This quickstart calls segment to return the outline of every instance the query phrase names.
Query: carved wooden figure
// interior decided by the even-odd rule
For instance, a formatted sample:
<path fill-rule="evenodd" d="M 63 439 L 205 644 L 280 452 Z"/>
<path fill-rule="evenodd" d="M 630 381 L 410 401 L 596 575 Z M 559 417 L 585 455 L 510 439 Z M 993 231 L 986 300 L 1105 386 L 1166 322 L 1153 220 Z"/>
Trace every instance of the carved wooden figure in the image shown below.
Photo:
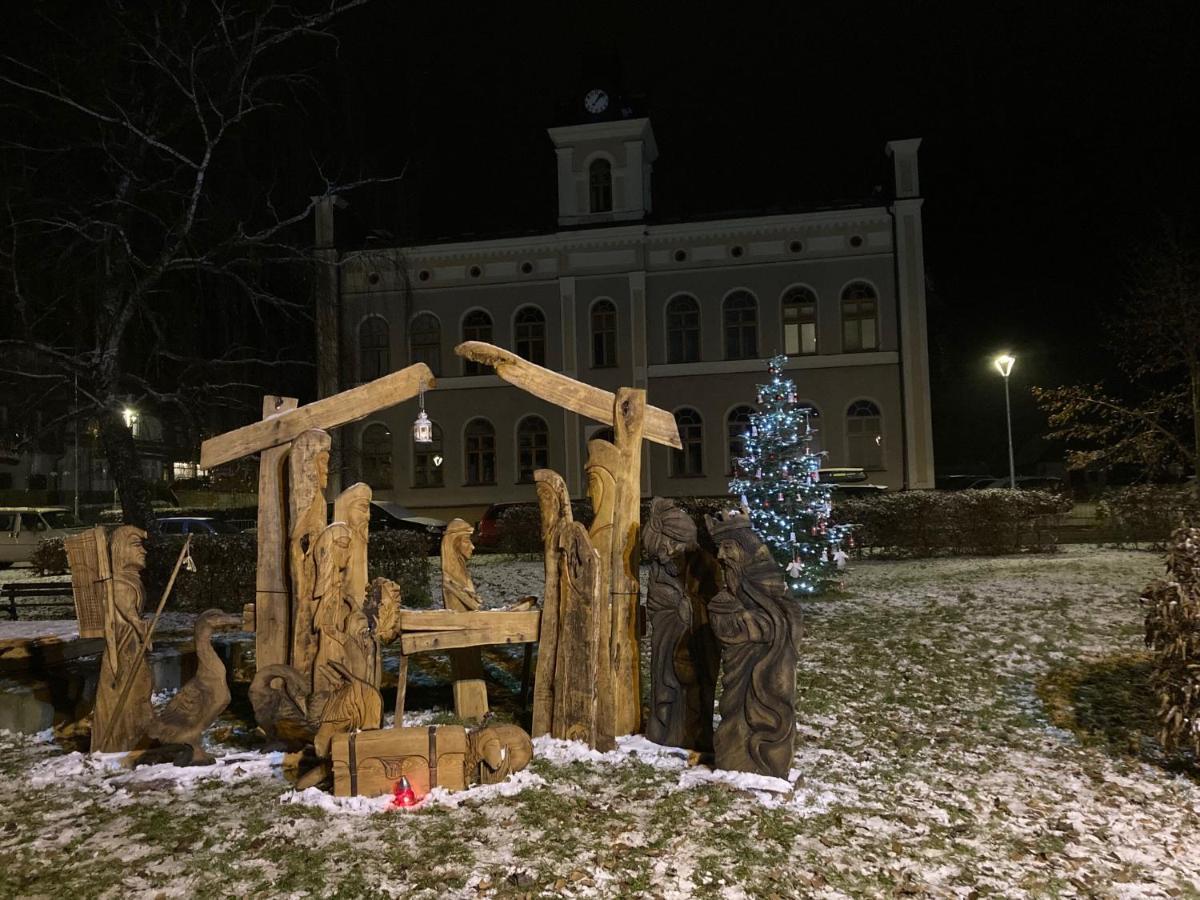
<path fill-rule="evenodd" d="M 348 618 L 354 607 L 347 593 L 347 576 L 352 550 L 353 535 L 348 525 L 339 521 L 326 526 L 319 536 L 313 553 L 315 573 L 312 626 L 316 638 L 316 648 L 311 681 L 313 694 L 328 692 L 341 683 L 341 678 L 329 665 L 333 662 L 345 662 L 345 634 Z"/>
<path fill-rule="evenodd" d="M 216 629 L 235 630 L 242 626 L 242 616 L 229 614 L 210 608 L 195 620 L 194 641 L 197 657 L 196 674 L 183 686 L 162 711 L 155 715 L 148 729 L 149 736 L 164 745 L 183 745 L 184 749 L 174 762 L 179 766 L 211 764 L 214 760 L 203 748 L 201 738 L 203 733 L 227 707 L 231 699 L 225 665 L 212 647 L 212 633 Z"/>
<path fill-rule="evenodd" d="M 352 541 L 346 576 L 345 593 L 357 607 L 361 607 L 365 600 L 368 583 L 368 547 L 372 492 L 367 484 L 359 482 L 343 490 L 334 501 L 334 521 L 346 523 L 352 534 Z"/>
<path fill-rule="evenodd" d="M 799 616 L 795 603 L 787 598 L 783 573 L 743 513 L 732 511 L 718 517 L 707 517 L 709 532 L 717 546 L 726 587 L 709 604 L 710 621 L 721 647 L 723 693 L 720 702 L 721 722 L 715 734 L 715 755 L 717 767 L 787 778 L 793 755 L 795 734 L 795 678 Z"/>
<path fill-rule="evenodd" d="M 110 537 L 111 575 L 104 626 L 105 646 L 102 658 L 92 723 L 91 752 L 111 752 L 131 750 L 143 745 L 153 714 L 151 699 L 153 684 L 151 671 L 140 659 L 147 649 L 147 623 L 143 621 L 144 590 L 140 578 L 146 562 L 144 543 L 147 532 L 134 526 L 124 525 L 115 529 Z"/>
<path fill-rule="evenodd" d="M 317 640 L 313 625 L 315 612 L 313 599 L 316 579 L 316 543 L 327 523 L 324 492 L 328 479 L 330 436 L 323 431 L 311 429 L 299 435 L 293 442 L 289 457 L 289 571 L 292 596 L 291 601 L 292 639 L 291 666 L 311 683 L 312 672 L 317 650 Z"/>
<path fill-rule="evenodd" d="M 707 602 L 713 592 L 703 594 L 701 585 L 689 576 L 689 561 L 704 552 L 697 545 L 696 527 L 690 516 L 670 500 L 655 497 L 642 539 L 646 552 L 651 558 L 646 603 L 651 630 L 651 691 L 650 716 L 646 724 L 646 737 L 655 742 L 709 753 L 713 751 L 713 707 L 720 652 L 708 622 Z"/>
<path fill-rule="evenodd" d="M 441 549 L 443 606 L 449 610 L 462 612 L 477 611 L 481 602 L 467 569 L 467 562 L 473 554 L 474 546 L 471 540 L 472 527 L 462 519 L 456 518 L 450 522 L 443 536 Z M 461 720 L 479 719 L 488 712 L 488 701 L 480 651 L 477 647 L 452 650 L 450 654 L 454 681 L 454 696 L 456 713 Z"/>
<path fill-rule="evenodd" d="M 534 685 L 532 719 L 532 735 L 536 737 L 550 732 L 553 718 L 555 673 L 560 617 L 560 557 L 558 549 L 558 529 L 574 521 L 568 492 L 564 481 L 558 473 L 548 469 L 538 469 L 534 475 L 541 516 L 541 530 L 545 578 L 541 625 Z"/>
<path fill-rule="evenodd" d="M 523 769 L 532 757 L 532 744 L 526 732 L 513 725 L 488 726 L 468 732 L 463 726 L 443 725 L 439 726 L 397 728 L 342 735 L 334 737 L 332 751 L 335 796 L 375 796 L 391 793 L 401 777 L 406 777 L 419 799 L 435 787 L 459 791 L 474 783 L 498 783 L 512 773 Z"/>
<path fill-rule="evenodd" d="M 581 523 L 570 521 L 559 524 L 557 545 L 559 580 L 559 603 L 553 690 L 553 709 L 550 733 L 555 738 L 581 741 L 604 752 L 615 746 L 611 713 L 611 693 L 606 694 L 606 676 L 610 671 L 604 651 L 611 621 L 607 593 L 601 587 L 602 560 Z"/>

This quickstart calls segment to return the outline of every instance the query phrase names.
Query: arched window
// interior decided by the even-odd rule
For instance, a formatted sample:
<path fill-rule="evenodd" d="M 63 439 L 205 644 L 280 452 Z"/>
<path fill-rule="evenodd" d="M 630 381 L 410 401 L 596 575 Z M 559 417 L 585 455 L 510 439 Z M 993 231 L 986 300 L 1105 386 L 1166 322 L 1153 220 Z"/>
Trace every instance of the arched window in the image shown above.
<path fill-rule="evenodd" d="M 372 489 L 389 489 L 393 487 L 392 476 L 392 435 L 385 425 L 377 423 L 366 426 L 362 433 L 361 444 L 363 479 Z"/>
<path fill-rule="evenodd" d="M 817 298 L 809 288 L 797 287 L 787 291 L 782 302 L 783 343 L 785 353 L 790 356 L 813 354 L 817 353 Z"/>
<path fill-rule="evenodd" d="M 809 450 L 813 452 L 820 452 L 822 445 L 820 434 L 821 426 L 820 410 L 814 405 L 807 401 L 799 401 L 796 408 L 807 410 L 809 422 L 811 440 L 808 445 Z"/>
<path fill-rule="evenodd" d="M 462 341 L 479 341 L 491 343 L 493 338 L 493 322 L 491 317 L 485 310 L 473 310 L 466 315 L 462 322 Z M 463 364 L 463 375 L 480 375 L 489 373 L 490 367 L 472 360 L 464 359 Z"/>
<path fill-rule="evenodd" d="M 754 296 L 746 291 L 736 291 L 726 298 L 723 305 L 726 359 L 749 359 L 757 357 L 757 302 Z"/>
<path fill-rule="evenodd" d="M 751 406 L 738 406 L 729 412 L 727 419 L 727 442 L 728 454 L 727 469 L 729 474 L 738 474 L 738 459 L 745 455 L 745 441 L 750 429 L 751 418 L 757 411 Z"/>
<path fill-rule="evenodd" d="M 613 208 L 611 163 L 607 159 L 597 158 L 591 163 L 589 169 L 589 183 L 590 213 L 610 212 Z"/>
<path fill-rule="evenodd" d="M 546 422 L 538 416 L 527 416 L 518 424 L 517 433 L 518 455 L 518 483 L 533 483 L 534 473 L 537 469 L 548 468 L 549 431 Z"/>
<path fill-rule="evenodd" d="M 363 320 L 359 327 L 359 365 L 360 381 L 371 381 L 388 373 L 390 368 L 389 327 L 385 319 L 378 316 L 372 316 Z"/>
<path fill-rule="evenodd" d="M 515 328 L 515 347 L 517 355 L 536 364 L 545 365 L 546 329 L 546 322 L 544 314 L 537 306 L 526 306 L 517 312 L 514 322 Z"/>
<path fill-rule="evenodd" d="M 858 400 L 851 404 L 847 411 L 847 446 L 848 464 L 866 469 L 883 469 L 882 423 L 880 409 L 870 400 Z"/>
<path fill-rule="evenodd" d="M 439 425 L 432 423 L 432 441 L 428 443 L 413 443 L 413 486 L 417 488 L 444 486 L 443 461 L 443 432 Z"/>
<path fill-rule="evenodd" d="M 849 284 L 842 293 L 843 352 L 852 352 L 874 350 L 878 349 L 878 301 L 875 291 L 869 284 L 860 281 Z"/>
<path fill-rule="evenodd" d="M 478 418 L 470 421 L 467 425 L 464 433 L 465 441 L 465 467 L 466 483 L 471 485 L 494 484 L 496 479 L 495 429 L 487 420 Z"/>
<path fill-rule="evenodd" d="M 423 313 L 414 317 L 410 325 L 411 360 L 413 364 L 423 362 L 428 365 L 434 375 L 440 374 L 441 345 L 440 322 L 433 314 Z"/>
<path fill-rule="evenodd" d="M 694 409 L 684 408 L 674 414 L 682 445 L 682 449 L 673 449 L 671 472 L 672 477 L 691 477 L 703 475 L 703 425 L 701 415 Z"/>
<path fill-rule="evenodd" d="M 591 312 L 592 368 L 613 367 L 617 365 L 617 308 L 610 300 L 600 300 L 593 305 Z"/>
<path fill-rule="evenodd" d="M 668 304 L 666 311 L 667 339 L 667 363 L 686 363 L 700 361 L 700 309 L 696 298 L 686 295 L 674 297 Z"/>

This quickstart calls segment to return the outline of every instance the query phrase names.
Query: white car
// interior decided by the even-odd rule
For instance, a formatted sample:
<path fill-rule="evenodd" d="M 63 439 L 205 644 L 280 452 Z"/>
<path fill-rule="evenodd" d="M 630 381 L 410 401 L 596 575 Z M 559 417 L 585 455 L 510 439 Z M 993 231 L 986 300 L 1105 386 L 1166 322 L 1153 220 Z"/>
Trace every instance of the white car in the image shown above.
<path fill-rule="evenodd" d="M 15 562 L 29 561 L 41 540 L 56 537 L 64 537 L 81 531 L 86 528 L 67 507 L 1 507 L 0 512 L 0 568 L 6 567 Z"/>

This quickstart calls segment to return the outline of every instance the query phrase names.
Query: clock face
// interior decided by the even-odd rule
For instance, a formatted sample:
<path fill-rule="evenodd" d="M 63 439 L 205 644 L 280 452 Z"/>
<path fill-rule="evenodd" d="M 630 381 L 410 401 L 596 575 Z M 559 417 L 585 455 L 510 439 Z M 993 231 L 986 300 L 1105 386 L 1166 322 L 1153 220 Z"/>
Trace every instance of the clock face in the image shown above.
<path fill-rule="evenodd" d="M 607 108 L 609 100 L 607 93 L 603 89 L 596 88 L 591 90 L 585 95 L 584 102 L 585 109 L 590 113 L 597 114 L 604 112 Z"/>

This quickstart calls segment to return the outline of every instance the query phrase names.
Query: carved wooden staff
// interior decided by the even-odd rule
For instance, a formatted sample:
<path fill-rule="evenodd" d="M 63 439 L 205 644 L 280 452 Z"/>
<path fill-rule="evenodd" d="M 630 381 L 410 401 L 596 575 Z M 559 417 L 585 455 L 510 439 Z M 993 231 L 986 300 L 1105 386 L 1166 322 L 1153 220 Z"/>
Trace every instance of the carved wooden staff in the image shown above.
<path fill-rule="evenodd" d="M 192 535 L 188 534 L 186 538 L 152 620 L 138 649 L 132 666 L 125 677 L 110 719 L 115 722 L 119 720 L 130 691 L 136 677 L 145 661 L 145 652 L 151 645 L 152 636 L 185 557 L 189 552 Z"/>

